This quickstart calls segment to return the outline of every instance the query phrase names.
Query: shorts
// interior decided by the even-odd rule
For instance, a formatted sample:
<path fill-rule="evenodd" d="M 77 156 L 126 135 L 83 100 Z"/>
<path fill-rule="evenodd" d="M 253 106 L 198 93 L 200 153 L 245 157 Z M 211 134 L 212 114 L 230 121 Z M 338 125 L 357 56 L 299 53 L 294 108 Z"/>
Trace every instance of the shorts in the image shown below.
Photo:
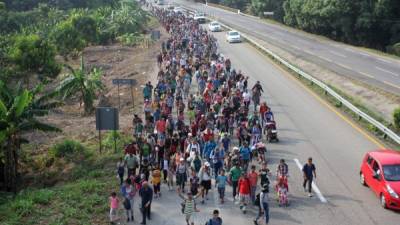
<path fill-rule="evenodd" d="M 187 222 L 188 221 L 190 223 L 194 223 L 195 217 L 195 213 L 187 213 L 189 214 L 185 214 L 185 218 Z"/>
<path fill-rule="evenodd" d="M 111 222 L 116 221 L 118 219 L 117 214 L 117 209 L 113 208 L 111 208 L 109 213 L 110 219 Z"/>
<path fill-rule="evenodd" d="M 211 180 L 205 180 L 207 181 L 204 180 L 202 181 L 201 182 L 201 186 L 206 190 L 210 190 L 211 188 Z"/>
<path fill-rule="evenodd" d="M 243 194 L 239 193 L 239 198 L 241 203 L 242 202 L 246 204 L 248 204 L 250 201 L 250 195 L 248 194 Z"/>

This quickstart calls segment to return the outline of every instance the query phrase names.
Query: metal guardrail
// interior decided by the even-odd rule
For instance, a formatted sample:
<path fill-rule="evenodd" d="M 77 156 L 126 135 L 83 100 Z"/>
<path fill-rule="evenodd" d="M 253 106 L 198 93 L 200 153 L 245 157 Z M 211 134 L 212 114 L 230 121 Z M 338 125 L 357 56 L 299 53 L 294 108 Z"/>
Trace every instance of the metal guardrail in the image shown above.
<path fill-rule="evenodd" d="M 305 78 L 318 86 L 337 100 L 343 105 L 344 105 L 360 117 L 364 119 L 384 133 L 385 136 L 389 137 L 398 144 L 400 144 L 400 137 L 394 132 L 378 121 L 359 109 L 347 100 L 341 96 L 327 85 L 293 65 L 286 61 L 282 58 L 268 49 L 263 46 L 251 38 L 247 35 L 242 33 L 241 36 L 257 47 L 265 52 L 280 63 L 284 65 L 291 70 Z M 233 28 L 227 25 L 222 23 L 219 21 L 220 24 L 227 29 L 234 30 Z M 189 11 L 194 11 L 194 10 L 186 7 L 182 7 Z"/>

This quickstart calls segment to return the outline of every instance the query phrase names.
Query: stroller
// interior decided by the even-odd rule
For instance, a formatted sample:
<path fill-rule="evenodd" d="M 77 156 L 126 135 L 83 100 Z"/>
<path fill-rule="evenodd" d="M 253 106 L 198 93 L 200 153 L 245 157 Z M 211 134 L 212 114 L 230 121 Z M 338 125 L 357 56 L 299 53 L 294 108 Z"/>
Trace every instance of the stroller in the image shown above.
<path fill-rule="evenodd" d="M 289 206 L 288 193 L 288 182 L 287 177 L 284 177 L 280 176 L 275 187 L 277 194 L 277 200 L 279 204 L 280 207 L 285 206 Z"/>
<path fill-rule="evenodd" d="M 274 121 L 267 121 L 264 128 L 264 133 L 266 133 L 266 138 L 269 143 L 271 143 L 273 141 L 279 142 L 278 134 L 276 126 L 276 122 Z"/>
<path fill-rule="evenodd" d="M 258 157 L 258 159 L 261 163 L 262 162 L 266 161 L 266 154 L 267 150 L 266 145 L 261 142 L 257 142 L 259 143 L 254 144 L 252 148 L 253 153 L 253 157 Z"/>

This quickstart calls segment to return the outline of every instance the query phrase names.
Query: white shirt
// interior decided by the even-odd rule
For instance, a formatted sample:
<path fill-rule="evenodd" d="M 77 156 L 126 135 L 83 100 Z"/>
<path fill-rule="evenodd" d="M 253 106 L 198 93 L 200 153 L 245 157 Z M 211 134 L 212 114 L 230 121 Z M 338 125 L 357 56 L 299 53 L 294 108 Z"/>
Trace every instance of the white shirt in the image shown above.
<path fill-rule="evenodd" d="M 250 102 L 250 97 L 251 97 L 249 93 L 248 92 L 244 92 L 242 95 L 244 101 L 248 102 L 249 100 Z"/>

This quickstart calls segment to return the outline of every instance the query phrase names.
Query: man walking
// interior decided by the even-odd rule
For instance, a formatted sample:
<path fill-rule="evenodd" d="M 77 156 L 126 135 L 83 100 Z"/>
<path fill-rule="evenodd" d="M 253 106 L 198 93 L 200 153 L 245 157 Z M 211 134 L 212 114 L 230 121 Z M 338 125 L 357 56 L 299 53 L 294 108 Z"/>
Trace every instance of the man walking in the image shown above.
<path fill-rule="evenodd" d="M 141 224 L 144 225 L 146 224 L 146 216 L 150 221 L 150 216 L 151 204 L 153 197 L 153 191 L 149 186 L 146 180 L 144 183 L 143 181 L 142 187 L 139 192 L 141 199 L 141 206 L 142 216 L 142 220 Z"/>
<path fill-rule="evenodd" d="M 305 192 L 309 191 L 309 197 L 312 197 L 312 185 L 313 179 L 316 179 L 316 170 L 315 166 L 312 162 L 312 158 L 310 156 L 308 159 L 308 162 L 304 165 L 302 170 L 304 179 L 303 185 Z M 307 188 L 306 190 L 306 186 L 308 184 Z"/>

